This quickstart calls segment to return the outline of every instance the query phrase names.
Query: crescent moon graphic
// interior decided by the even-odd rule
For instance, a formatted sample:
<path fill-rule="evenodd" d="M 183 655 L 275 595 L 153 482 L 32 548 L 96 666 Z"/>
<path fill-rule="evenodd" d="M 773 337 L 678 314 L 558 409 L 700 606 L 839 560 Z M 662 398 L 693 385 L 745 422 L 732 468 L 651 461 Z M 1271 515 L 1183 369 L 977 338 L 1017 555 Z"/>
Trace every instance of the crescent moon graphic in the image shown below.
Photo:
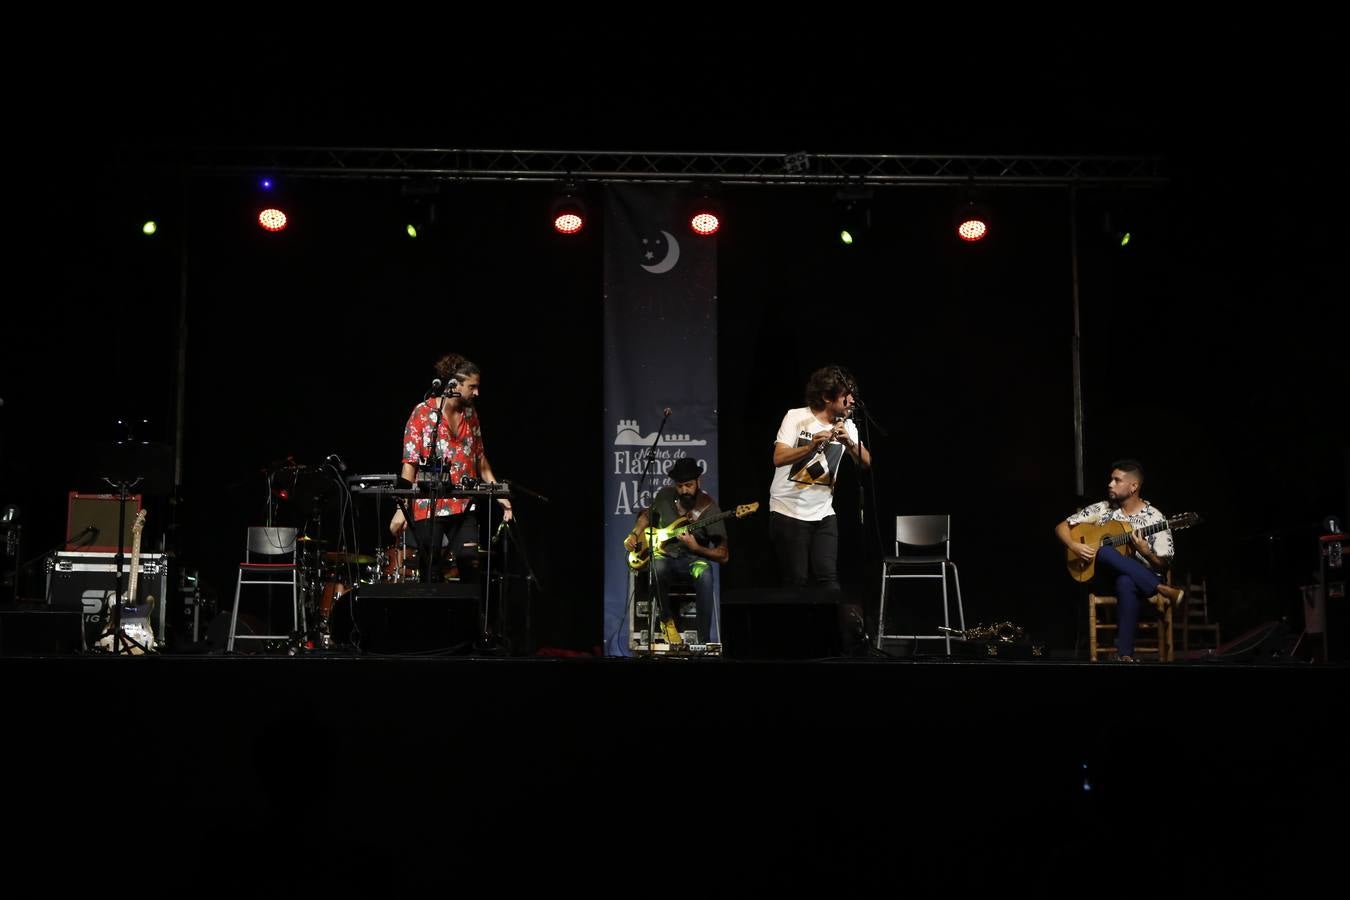
<path fill-rule="evenodd" d="M 670 232 L 662 230 L 661 232 L 668 242 L 668 249 L 666 257 L 660 262 L 652 265 L 642 264 L 642 268 L 653 274 L 663 274 L 673 269 L 679 260 L 680 249 L 675 237 Z"/>

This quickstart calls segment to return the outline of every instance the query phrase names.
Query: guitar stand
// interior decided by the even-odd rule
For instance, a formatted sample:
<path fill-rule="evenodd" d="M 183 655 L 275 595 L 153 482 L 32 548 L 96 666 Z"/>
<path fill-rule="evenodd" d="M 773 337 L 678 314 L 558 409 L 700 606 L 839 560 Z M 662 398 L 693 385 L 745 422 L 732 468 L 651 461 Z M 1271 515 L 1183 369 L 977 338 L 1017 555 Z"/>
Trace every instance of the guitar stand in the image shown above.
<path fill-rule="evenodd" d="M 155 652 L 153 647 L 147 647 L 127 635 L 121 624 L 122 590 L 122 568 L 124 557 L 125 531 L 125 505 L 130 496 L 129 490 L 142 482 L 143 477 L 138 477 L 130 481 L 104 478 L 105 482 L 118 489 L 119 507 L 119 518 L 117 552 L 115 559 L 114 589 L 109 607 L 109 624 L 107 629 L 95 642 L 95 647 L 102 650 L 101 643 L 108 637 L 112 637 L 111 655 L 147 655 Z M 131 596 L 130 601 L 134 604 L 135 598 Z"/>
<path fill-rule="evenodd" d="M 109 651 L 111 655 L 148 655 L 156 652 L 153 647 L 147 647 L 125 633 L 120 624 L 120 603 L 114 601 L 110 616 L 116 624 L 110 624 L 108 630 L 101 635 L 95 643 L 95 648 L 102 649 L 100 645 L 107 637 L 112 636 L 113 640 L 113 649 Z"/>

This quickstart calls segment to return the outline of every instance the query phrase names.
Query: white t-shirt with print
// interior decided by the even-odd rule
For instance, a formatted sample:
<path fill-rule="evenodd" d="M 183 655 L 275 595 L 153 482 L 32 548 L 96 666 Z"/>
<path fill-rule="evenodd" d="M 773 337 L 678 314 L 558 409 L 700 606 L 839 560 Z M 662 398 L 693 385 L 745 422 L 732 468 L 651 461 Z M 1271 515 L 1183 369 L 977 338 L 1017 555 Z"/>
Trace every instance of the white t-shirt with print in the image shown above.
<path fill-rule="evenodd" d="M 831 441 L 823 445 L 821 451 L 787 465 L 776 467 L 770 487 L 770 510 L 802 521 L 819 521 L 835 513 L 832 504 L 834 485 L 847 448 L 841 442 Z M 820 421 L 808 406 L 789 410 L 782 421 L 774 442 L 794 449 L 806 445 L 817 432 L 830 430 L 833 426 Z M 844 423 L 849 439 L 861 447 L 855 422 L 847 418 Z"/>

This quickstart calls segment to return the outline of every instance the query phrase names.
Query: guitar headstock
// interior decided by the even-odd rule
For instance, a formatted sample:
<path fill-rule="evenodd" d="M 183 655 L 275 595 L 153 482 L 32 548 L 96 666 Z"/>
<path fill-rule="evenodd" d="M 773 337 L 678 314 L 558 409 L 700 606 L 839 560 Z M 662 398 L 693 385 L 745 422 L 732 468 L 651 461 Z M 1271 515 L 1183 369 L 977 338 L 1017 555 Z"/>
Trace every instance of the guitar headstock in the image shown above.
<path fill-rule="evenodd" d="M 1196 512 L 1186 512 L 1168 519 L 1168 528 L 1175 530 L 1180 530 L 1200 524 L 1201 518 Z"/>
<path fill-rule="evenodd" d="M 145 509 L 139 510 L 133 523 L 132 530 L 133 537 L 139 537 L 143 529 L 147 513 Z"/>
<path fill-rule="evenodd" d="M 754 513 L 758 509 L 760 504 L 758 501 L 747 504 L 738 505 L 735 510 L 735 517 L 739 519 Z"/>

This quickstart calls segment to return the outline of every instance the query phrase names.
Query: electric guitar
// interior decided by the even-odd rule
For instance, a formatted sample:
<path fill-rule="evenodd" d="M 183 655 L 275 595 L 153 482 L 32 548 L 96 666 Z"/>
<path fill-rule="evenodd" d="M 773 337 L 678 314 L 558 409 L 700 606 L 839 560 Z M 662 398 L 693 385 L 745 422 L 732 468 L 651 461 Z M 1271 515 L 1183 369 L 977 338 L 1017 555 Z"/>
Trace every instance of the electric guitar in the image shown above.
<path fill-rule="evenodd" d="M 139 510 L 132 527 L 133 541 L 128 586 L 125 596 L 110 600 L 109 617 L 109 630 L 98 639 L 95 646 L 109 652 L 116 652 L 112 605 L 116 604 L 120 609 L 120 622 L 123 639 L 117 642 L 121 644 L 121 651 L 131 655 L 141 655 L 154 650 L 154 636 L 151 624 L 151 616 L 156 598 L 148 595 L 142 603 L 136 603 L 136 597 L 140 560 L 142 534 L 146 516 L 146 510 Z"/>
<path fill-rule="evenodd" d="M 658 548 L 658 552 L 681 534 L 703 528 L 728 518 L 742 518 L 755 512 L 759 506 L 758 502 L 738 506 L 733 510 L 725 511 L 690 522 L 687 516 L 682 516 L 670 524 L 650 531 L 644 529 L 637 534 L 637 547 L 628 553 L 628 565 L 631 571 L 640 571 L 646 568 L 651 558 L 653 544 Z"/>
<path fill-rule="evenodd" d="M 1113 520 L 1101 525 L 1093 523 L 1080 523 L 1070 527 L 1070 534 L 1074 542 L 1088 545 L 1100 549 L 1106 547 L 1120 547 L 1126 556 L 1134 552 L 1129 536 L 1136 533 L 1142 538 L 1166 529 L 1180 530 L 1196 525 L 1201 521 L 1199 515 L 1193 512 L 1187 512 L 1158 523 L 1135 529 L 1127 522 Z M 1067 565 L 1070 576 L 1079 582 L 1087 582 L 1095 576 L 1095 559 L 1083 560 L 1071 549 L 1066 549 Z"/>

